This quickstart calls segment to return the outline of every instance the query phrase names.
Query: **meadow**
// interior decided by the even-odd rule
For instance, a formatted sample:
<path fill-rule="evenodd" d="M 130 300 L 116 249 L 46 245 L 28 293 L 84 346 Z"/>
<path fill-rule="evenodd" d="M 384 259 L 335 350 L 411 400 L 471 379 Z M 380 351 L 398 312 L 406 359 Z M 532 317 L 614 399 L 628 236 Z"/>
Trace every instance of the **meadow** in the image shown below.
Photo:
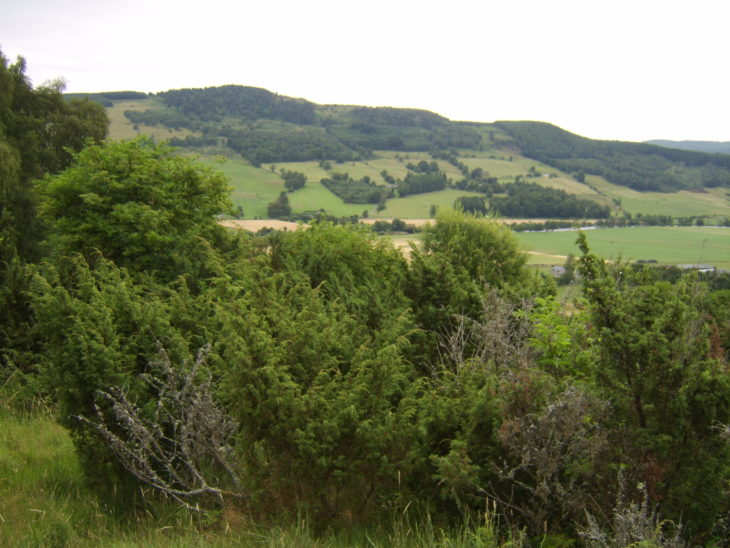
<path fill-rule="evenodd" d="M 276 174 L 264 169 L 257 168 L 242 160 L 230 159 L 220 157 L 202 156 L 200 161 L 227 176 L 232 187 L 231 200 L 235 206 L 241 206 L 244 210 L 244 216 L 249 219 L 268 218 L 267 205 L 275 199 L 281 191 L 285 189 L 283 180 Z"/>
<path fill-rule="evenodd" d="M 674 217 L 689 216 L 730 216 L 730 189 L 720 187 L 694 192 L 684 190 L 673 193 L 647 192 L 639 192 L 629 188 L 609 183 L 601 177 L 588 175 L 585 180 L 590 186 L 607 197 L 620 203 L 622 209 L 634 215 L 641 213 L 647 215 L 669 215 Z"/>
<path fill-rule="evenodd" d="M 257 524 L 243 513 L 228 509 L 222 513 L 202 517 L 186 513 L 171 503 L 159 500 L 154 503 L 154 512 L 137 510 L 131 500 L 123 507 L 112 507 L 86 482 L 80 462 L 67 431 L 58 424 L 53 409 L 42 405 L 28 412 L 13 409 L 12 398 L 0 393 L 0 545 L 7 547 L 83 547 L 112 546 L 116 548 L 185 547 L 217 546 L 222 547 L 300 547 L 335 548 L 343 546 L 396 546 L 417 548 L 435 546 L 468 547 L 481 540 L 480 546 L 500 546 L 496 519 L 486 514 L 483 524 L 467 523 L 450 531 L 431 525 L 428 519 L 399 514 L 390 522 L 367 530 L 358 527 L 332 532 L 316 533 L 304 515 L 289 523 Z M 151 498 L 153 493 L 140 490 L 140 498 Z"/>
<path fill-rule="evenodd" d="M 724 269 L 730 269 L 730 228 L 724 227 L 630 227 L 624 228 L 597 229 L 585 231 L 592 251 L 608 259 L 641 260 L 654 260 L 663 264 L 687 264 L 708 263 Z M 530 262 L 534 264 L 562 264 L 569 253 L 576 255 L 580 254 L 576 244 L 577 231 L 558 231 L 554 232 L 517 233 L 517 237 L 526 251 L 531 252 Z"/>

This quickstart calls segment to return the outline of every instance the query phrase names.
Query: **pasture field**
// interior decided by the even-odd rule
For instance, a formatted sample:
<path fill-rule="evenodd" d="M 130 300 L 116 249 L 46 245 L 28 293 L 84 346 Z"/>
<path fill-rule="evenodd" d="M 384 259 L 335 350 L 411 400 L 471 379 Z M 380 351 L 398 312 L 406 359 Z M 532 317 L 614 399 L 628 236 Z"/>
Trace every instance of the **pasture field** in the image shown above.
<path fill-rule="evenodd" d="M 270 170 L 272 165 L 278 170 L 283 169 L 302 172 L 311 180 L 318 181 L 329 176 L 333 173 L 348 173 L 353 179 L 360 179 L 367 175 L 378 184 L 387 184 L 380 173 L 385 170 L 396 179 L 405 177 L 408 172 L 406 165 L 410 163 L 416 164 L 423 160 L 429 162 L 434 161 L 430 154 L 423 152 L 376 151 L 372 159 L 357 161 L 348 161 L 339 163 L 331 161 L 331 169 L 329 173 L 320 167 L 318 161 L 298 162 L 288 162 L 269 164 L 262 164 L 262 168 Z M 460 171 L 449 163 L 442 160 L 436 160 L 439 167 L 449 178 L 457 180 L 463 177 Z"/>
<path fill-rule="evenodd" d="M 307 211 L 316 211 L 323 208 L 329 214 L 338 217 L 356 215 L 361 217 L 364 211 L 375 211 L 375 204 L 350 204 L 344 202 L 319 182 L 308 181 L 303 188 L 292 193 L 288 194 L 289 203 L 295 213 L 301 213 Z"/>
<path fill-rule="evenodd" d="M 724 269 L 730 269 L 730 228 L 724 227 L 630 227 L 624 228 L 597 229 L 585 231 L 591 251 L 608 259 L 621 258 L 625 260 L 655 260 L 662 264 L 685 264 L 708 263 Z M 560 232 L 516 233 L 525 251 L 531 252 L 530 263 L 537 264 L 563 264 L 569 252 L 579 257 L 579 251 L 576 244 L 577 231 L 558 231 Z"/>
<path fill-rule="evenodd" d="M 281 169 L 303 173 L 307 176 L 308 183 L 314 181 L 318 181 L 329 176 L 328 172 L 319 166 L 319 161 L 308 161 L 304 162 L 289 162 L 266 164 L 262 164 L 261 169 L 271 173 L 278 173 Z M 332 161 L 332 172 L 343 172 L 348 170 L 344 166 L 349 165 L 349 162 L 338 164 Z"/>
<path fill-rule="evenodd" d="M 294 162 L 273 164 L 275 172 L 271 171 L 272 164 L 267 164 L 258 169 L 242 159 L 228 159 L 218 161 L 212 157 L 204 156 L 200 161 L 227 175 L 233 190 L 231 196 L 234 205 L 243 207 L 245 219 L 267 218 L 266 206 L 277 197 L 285 187 L 282 179 L 276 172 L 282 169 L 302 172 L 309 177 L 305 187 L 288 195 L 289 202 L 295 213 L 325 209 L 327 213 L 336 216 L 362 215 L 367 210 L 370 217 L 385 218 L 428 218 L 431 205 L 450 208 L 458 196 L 481 196 L 481 194 L 451 189 L 388 200 L 384 211 L 376 212 L 374 204 L 346 204 L 317 181 L 326 176 L 327 172 L 319 167 L 318 162 Z M 333 164 L 332 171 L 346 171 L 357 178 L 365 174 L 382 181 L 379 172 L 383 169 L 376 159 L 368 162 L 346 162 L 342 164 Z M 421 155 L 411 155 L 405 162 L 423 160 L 429 156 L 425 153 Z"/>
<path fill-rule="evenodd" d="M 730 216 L 730 189 L 722 188 L 706 189 L 702 192 L 680 191 L 675 193 L 639 192 L 629 188 L 610 183 L 601 177 L 588 175 L 586 179 L 589 185 L 609 198 L 620 200 L 621 206 L 624 210 L 633 214 L 640 213 L 652 215 L 670 215 L 674 217 L 711 215 Z"/>
<path fill-rule="evenodd" d="M 431 162 L 435 160 L 441 171 L 445 173 L 448 178 L 455 180 L 459 180 L 463 178 L 463 174 L 456 167 L 445 161 L 432 158 L 430 154 L 425 152 L 407 152 L 385 151 L 375 151 L 375 158 L 366 161 L 375 168 L 379 171 L 386 169 L 390 175 L 396 178 L 404 178 L 408 172 L 406 165 L 409 163 L 417 164 L 421 161 Z"/>
<path fill-rule="evenodd" d="M 531 166 L 535 166 L 540 172 L 548 172 L 546 170 L 557 171 L 544 165 L 537 161 L 524 158 L 514 153 L 502 151 L 489 151 L 471 154 L 473 153 L 468 153 L 458 159 L 472 170 L 479 167 L 490 175 L 499 179 L 506 178 L 513 178 L 519 175 L 525 176 Z M 512 160 L 508 159 L 512 156 Z"/>
<path fill-rule="evenodd" d="M 267 170 L 257 168 L 249 164 L 245 160 L 233 159 L 226 159 L 222 161 L 218 161 L 212 157 L 201 157 L 199 161 L 210 166 L 226 175 L 232 188 L 231 199 L 235 206 L 243 206 L 245 218 L 249 219 L 260 218 L 268 218 L 267 205 L 275 199 L 281 191 L 285 189 L 283 180 L 277 175 Z"/>
<path fill-rule="evenodd" d="M 386 202 L 386 208 L 379 212 L 371 214 L 371 217 L 384 218 L 397 218 L 401 219 L 418 218 L 429 218 L 431 205 L 435 205 L 439 208 L 451 208 L 458 197 L 465 196 L 484 196 L 478 193 L 453 189 L 446 189 L 441 191 L 412 195 L 402 198 L 397 198 L 391 199 Z"/>
<path fill-rule="evenodd" d="M 479 167 L 492 176 L 508 181 L 519 175 L 526 177 L 526 181 L 561 190 L 615 209 L 614 200 L 618 200 L 624 210 L 633 214 L 684 216 L 730 216 L 730 191 L 723 188 L 708 189 L 703 192 L 680 191 L 675 193 L 641 192 L 609 183 L 601 177 L 586 176 L 587 184 L 577 182 L 567 174 L 539 162 L 514 154 L 510 162 L 508 153 L 491 150 L 463 156 L 458 158 L 471 169 Z M 406 165 L 424 160 L 429 162 L 433 160 L 427 152 L 412 152 L 378 151 L 375 158 L 364 161 L 332 163 L 332 172 L 347 172 L 354 178 L 358 179 L 366 175 L 379 184 L 386 183 L 380 174 L 384 169 L 395 178 L 404 178 L 407 173 Z M 287 162 L 273 165 L 278 170 L 282 168 L 305 173 L 310 181 L 318 181 L 327 176 L 327 172 L 319 167 L 318 162 Z M 415 203 L 412 208 L 400 204 L 396 206 L 389 201 L 389 207 L 393 207 L 397 213 L 381 212 L 383 216 L 403 217 L 407 215 L 424 216 L 423 208 Z M 460 180 L 463 176 L 457 168 L 442 160 L 437 160 L 439 167 L 451 180 Z M 534 166 L 540 173 L 557 175 L 557 177 L 527 177 L 529 169 Z M 418 201 L 418 195 L 402 199 Z M 266 164 L 262 168 L 268 171 L 272 165 Z"/>

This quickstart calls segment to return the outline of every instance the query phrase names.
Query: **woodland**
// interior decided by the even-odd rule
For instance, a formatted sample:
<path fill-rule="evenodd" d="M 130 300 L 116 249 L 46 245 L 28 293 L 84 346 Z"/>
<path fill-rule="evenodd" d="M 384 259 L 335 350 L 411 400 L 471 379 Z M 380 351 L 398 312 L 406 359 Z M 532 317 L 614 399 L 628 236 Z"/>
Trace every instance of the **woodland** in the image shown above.
<path fill-rule="evenodd" d="M 31 87 L 22 60 L 12 64 L 0 55 L 0 404 L 4 413 L 33 414 L 41 401 L 71 438 L 88 487 L 105 511 L 136 524 L 172 506 L 209 535 L 207 542 L 243 544 L 251 524 L 311 525 L 311 546 L 338 537 L 340 545 L 541 546 L 727 546 L 730 531 L 730 288 L 688 272 L 663 277 L 649 266 L 604 260 L 591 251 L 589 235 L 576 232 L 581 254 L 572 264 L 584 296 L 569 307 L 555 299 L 554 279 L 530 268 L 511 228 L 462 209 L 440 209 L 408 259 L 368 227 L 319 221 L 295 232 L 271 232 L 265 238 L 221 227 L 219 217 L 234 213 L 225 176 L 168 146 L 143 137 L 128 141 L 105 140 L 107 121 L 102 105 L 85 98 L 64 98 L 58 85 Z M 387 129 L 404 119 L 422 130 L 412 146 L 463 143 L 479 137 L 474 129 L 422 111 L 352 108 L 347 115 L 360 126 L 342 126 L 335 119 L 296 138 L 320 137 L 329 161 L 341 154 L 362 154 L 385 139 L 404 138 Z M 282 122 L 314 125 L 318 113 L 312 104 L 249 88 L 246 100 L 231 100 L 222 87 L 214 116 L 266 114 Z M 651 166 L 681 155 L 696 174 L 725 173 L 730 161 L 673 150 L 649 155 Z M 162 96 L 192 123 L 199 123 L 198 93 L 184 90 Z M 73 534 L 65 521 L 37 545 L 94 544 L 93 532 Z M 279 147 L 246 130 L 231 130 L 228 142 L 247 151 Z M 376 200 L 371 183 L 342 175 L 330 180 L 363 200 Z M 405 179 L 410 188 L 441 183 L 424 166 Z M 557 150 L 535 153 L 574 170 L 589 167 Z M 292 187 L 305 184 L 300 175 L 287 175 Z M 17 525 L 3 519 L 0 534 Z M 643 158 L 642 148 L 625 152 Z"/>

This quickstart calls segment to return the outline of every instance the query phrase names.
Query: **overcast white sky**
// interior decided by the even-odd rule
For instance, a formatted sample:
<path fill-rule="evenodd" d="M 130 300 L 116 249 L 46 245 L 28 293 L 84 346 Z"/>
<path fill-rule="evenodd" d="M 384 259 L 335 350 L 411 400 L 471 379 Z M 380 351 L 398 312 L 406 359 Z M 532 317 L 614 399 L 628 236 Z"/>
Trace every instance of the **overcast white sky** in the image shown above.
<path fill-rule="evenodd" d="M 0 49 L 12 62 L 19 54 L 27 59 L 27 73 L 35 85 L 62 76 L 70 92 L 133 90 L 152 92 L 178 88 L 236 84 L 258 86 L 278 93 L 324 103 L 425 108 L 459 121 L 542 120 L 587 137 L 603 139 L 644 140 L 656 138 L 730 141 L 730 69 L 730 3 L 726 0 L 371 0 L 364 2 L 325 0 L 194 0 L 0 0 Z"/>

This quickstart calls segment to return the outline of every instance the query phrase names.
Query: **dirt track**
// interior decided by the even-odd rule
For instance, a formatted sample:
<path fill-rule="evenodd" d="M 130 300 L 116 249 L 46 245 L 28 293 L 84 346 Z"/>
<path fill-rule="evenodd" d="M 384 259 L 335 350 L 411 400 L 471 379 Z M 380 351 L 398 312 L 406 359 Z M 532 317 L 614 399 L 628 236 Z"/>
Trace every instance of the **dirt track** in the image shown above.
<path fill-rule="evenodd" d="M 264 228 L 269 228 L 277 230 L 283 230 L 285 229 L 291 231 L 298 230 L 301 225 L 297 223 L 284 221 L 273 219 L 267 220 L 228 220 L 219 222 L 222 226 L 256 232 Z"/>

